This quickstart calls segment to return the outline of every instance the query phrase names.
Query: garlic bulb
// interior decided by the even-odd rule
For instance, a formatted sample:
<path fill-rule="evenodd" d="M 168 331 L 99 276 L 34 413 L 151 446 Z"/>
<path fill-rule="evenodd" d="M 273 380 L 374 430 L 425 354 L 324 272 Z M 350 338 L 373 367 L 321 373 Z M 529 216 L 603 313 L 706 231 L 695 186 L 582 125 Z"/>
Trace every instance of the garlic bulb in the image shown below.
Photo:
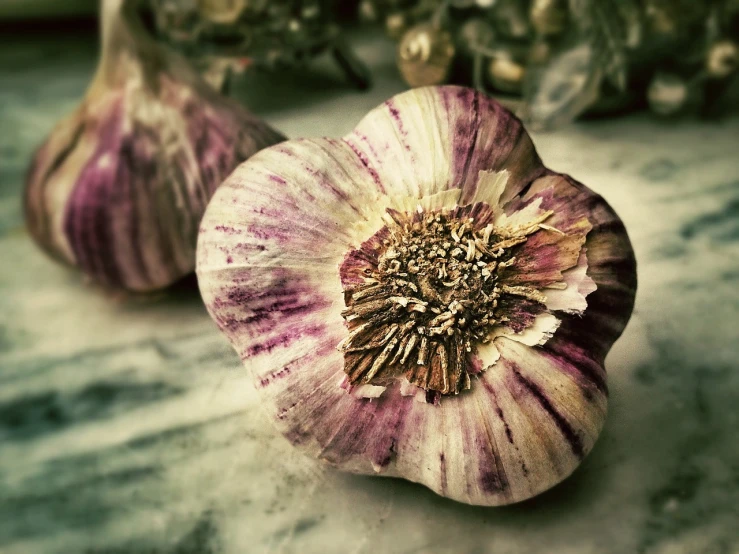
<path fill-rule="evenodd" d="M 25 206 L 27 225 L 32 236 L 52 257 L 77 267 L 96 281 L 109 287 L 143 291 L 164 288 L 193 270 L 197 228 L 208 201 L 218 185 L 241 162 L 260 149 L 284 138 L 230 99 L 222 97 L 209 88 L 180 56 L 162 47 L 145 33 L 130 2 L 123 0 L 104 0 L 102 6 L 102 52 L 98 69 L 82 103 L 72 115 L 59 123 L 33 157 L 26 185 Z"/>
<path fill-rule="evenodd" d="M 604 358 L 630 317 L 636 288 L 635 259 L 624 227 L 607 203 L 580 183 L 544 168 L 519 120 L 493 100 L 470 89 L 442 85 L 403 92 L 372 111 L 343 139 L 300 139 L 267 148 L 240 166 L 217 191 L 201 223 L 196 269 L 205 305 L 251 372 L 266 409 L 285 436 L 304 451 L 349 472 L 400 477 L 420 483 L 449 498 L 476 505 L 501 505 L 523 500 L 544 491 L 568 476 L 593 447 L 606 417 L 607 394 Z"/>

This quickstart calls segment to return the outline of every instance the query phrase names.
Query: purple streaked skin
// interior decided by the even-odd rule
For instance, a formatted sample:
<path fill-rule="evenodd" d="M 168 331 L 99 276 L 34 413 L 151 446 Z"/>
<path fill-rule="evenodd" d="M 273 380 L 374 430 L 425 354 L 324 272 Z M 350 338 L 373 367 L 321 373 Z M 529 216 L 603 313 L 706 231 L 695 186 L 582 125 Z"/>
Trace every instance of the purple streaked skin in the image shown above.
<path fill-rule="evenodd" d="M 373 181 L 380 192 L 385 192 L 385 190 L 381 180 L 378 174 L 370 164 L 369 159 L 360 149 L 353 145 L 353 141 L 346 140 L 359 159 L 365 167 L 372 177 Z M 372 146 L 372 142 L 364 135 L 360 133 L 356 133 L 355 135 L 365 146 L 369 148 L 370 152 L 375 156 L 377 155 Z"/>
<path fill-rule="evenodd" d="M 242 275 L 241 279 L 232 286 L 222 290 L 220 295 L 213 302 L 213 309 L 219 312 L 217 323 L 222 330 L 231 336 L 238 336 L 243 332 L 252 334 L 259 340 L 254 340 L 247 348 L 238 353 L 245 359 L 271 350 L 278 346 L 285 346 L 307 335 L 320 336 L 326 326 L 318 322 L 304 321 L 304 316 L 325 307 L 330 303 L 329 299 L 314 296 L 311 288 L 300 286 L 296 277 L 288 271 L 275 271 L 271 287 L 266 289 Z M 234 315 L 233 310 L 245 305 L 250 305 L 249 311 Z"/>
<path fill-rule="evenodd" d="M 286 437 L 306 452 L 349 472 L 397 476 L 424 484 L 444 496 L 472 504 L 499 505 L 530 498 L 567 477 L 593 447 L 606 415 L 607 389 L 603 359 L 629 319 L 636 285 L 634 257 L 622 223 L 604 200 L 575 181 L 544 169 L 519 121 L 492 100 L 476 92 L 454 86 L 412 90 L 373 111 L 343 140 L 324 139 L 291 141 L 263 151 L 239 168 L 217 192 L 202 222 L 198 248 L 198 277 L 206 306 L 251 371 L 265 407 Z M 455 397 L 442 397 L 428 403 L 392 384 L 377 398 L 362 398 L 346 383 L 341 354 L 335 347 L 347 334 L 340 313 L 344 306 L 342 288 L 360 282 L 362 269 L 376 261 L 382 197 L 427 197 L 452 187 L 462 188 L 462 198 L 472 199 L 477 192 L 479 170 L 510 171 L 501 200 L 505 214 L 512 214 L 535 201 L 555 212 L 548 224 L 565 231 L 569 238 L 545 235 L 521 246 L 522 263 L 529 264 L 525 279 L 540 286 L 563 280 L 587 296 L 587 309 L 555 312 L 562 325 L 543 346 L 532 347 L 504 338 L 496 341 L 501 358 L 490 368 L 476 352 L 470 354 L 472 388 Z M 522 330 L 531 326 L 533 306 L 520 301 L 509 308 Z M 586 265 L 593 287 L 571 272 Z"/>
<path fill-rule="evenodd" d="M 26 218 L 30 234 L 42 248 L 58 260 L 79 268 L 96 282 L 108 288 L 144 291 L 162 288 L 185 276 L 193 270 L 198 226 L 207 203 L 221 182 L 237 165 L 258 150 L 285 139 L 230 99 L 220 97 L 178 60 L 157 52 L 163 65 L 160 73 L 148 74 L 139 88 L 126 86 L 125 79 L 102 87 L 98 77 L 78 111 L 60 123 L 34 156 L 27 177 L 25 197 Z M 126 58 L 128 66 L 136 69 L 136 62 Z"/>
<path fill-rule="evenodd" d="M 553 420 L 572 449 L 573 453 L 579 458 L 584 458 L 584 453 L 582 439 L 559 411 L 556 406 L 547 396 L 538 385 L 525 377 L 521 375 L 515 364 L 511 364 L 510 367 L 516 380 L 527 389 L 528 393 L 532 395 Z"/>

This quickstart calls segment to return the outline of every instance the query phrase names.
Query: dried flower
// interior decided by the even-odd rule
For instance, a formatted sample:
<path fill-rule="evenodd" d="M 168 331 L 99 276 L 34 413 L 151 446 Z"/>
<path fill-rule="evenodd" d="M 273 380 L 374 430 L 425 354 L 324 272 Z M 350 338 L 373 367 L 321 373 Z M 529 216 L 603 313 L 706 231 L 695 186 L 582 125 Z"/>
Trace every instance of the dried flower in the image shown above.
<path fill-rule="evenodd" d="M 236 22 L 247 9 L 249 5 L 254 3 L 247 0 L 198 0 L 197 4 L 197 8 L 204 18 L 214 23 L 227 25 Z"/>
<path fill-rule="evenodd" d="M 448 86 L 415 89 L 398 95 L 371 112 L 343 139 L 292 140 L 264 150 L 239 167 L 215 194 L 200 227 L 197 272 L 207 309 L 251 371 L 267 411 L 288 440 L 345 471 L 401 477 L 424 484 L 444 496 L 472 504 L 495 505 L 516 502 L 542 492 L 568 476 L 592 448 L 605 420 L 607 399 L 604 357 L 630 317 L 636 287 L 634 255 L 623 225 L 605 201 L 575 180 L 544 168 L 519 121 L 495 101 L 470 89 Z"/>
<path fill-rule="evenodd" d="M 284 138 L 231 100 L 217 95 L 188 65 L 184 59 L 153 41 L 138 21 L 131 2 L 124 0 L 103 0 L 102 51 L 99 67 L 82 103 L 72 115 L 60 122 L 33 158 L 27 179 L 25 202 L 27 225 L 32 236 L 52 257 L 79 268 L 96 281 L 110 287 L 144 291 L 165 287 L 193 270 L 198 224 L 210 197 L 222 180 L 241 162 L 260 149 Z"/>
<path fill-rule="evenodd" d="M 488 64 L 488 79 L 494 88 L 503 92 L 520 93 L 522 88 L 526 69 L 524 65 L 515 61 L 509 57 L 493 57 Z"/>
<path fill-rule="evenodd" d="M 538 34 L 542 36 L 551 36 L 558 35 L 565 31 L 568 21 L 568 8 L 566 0 L 533 0 L 529 8 L 529 12 L 531 23 Z"/>

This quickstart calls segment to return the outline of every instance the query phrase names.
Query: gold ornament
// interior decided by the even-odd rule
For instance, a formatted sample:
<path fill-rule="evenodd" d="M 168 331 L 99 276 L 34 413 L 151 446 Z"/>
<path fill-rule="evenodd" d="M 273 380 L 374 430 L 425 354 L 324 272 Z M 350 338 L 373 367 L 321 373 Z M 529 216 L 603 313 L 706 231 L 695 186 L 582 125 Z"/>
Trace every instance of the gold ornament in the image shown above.
<path fill-rule="evenodd" d="M 247 7 L 248 0 L 198 0 L 197 5 L 199 11 L 203 18 L 213 23 L 220 24 L 232 24 L 238 20 Z"/>
<path fill-rule="evenodd" d="M 716 78 L 724 78 L 736 71 L 739 64 L 739 48 L 736 43 L 730 40 L 723 40 L 712 45 L 708 52 L 706 60 L 706 68 L 709 75 Z"/>
<path fill-rule="evenodd" d="M 505 93 L 521 93 L 523 81 L 526 69 L 523 65 L 508 57 L 495 57 L 490 62 L 488 66 L 488 79 L 493 87 Z"/>
<path fill-rule="evenodd" d="M 406 82 L 412 87 L 427 86 L 441 84 L 446 82 L 455 52 L 455 47 L 450 33 L 436 25 L 428 23 L 423 23 L 413 27 L 406 32 L 399 45 L 397 61 L 400 72 Z"/>

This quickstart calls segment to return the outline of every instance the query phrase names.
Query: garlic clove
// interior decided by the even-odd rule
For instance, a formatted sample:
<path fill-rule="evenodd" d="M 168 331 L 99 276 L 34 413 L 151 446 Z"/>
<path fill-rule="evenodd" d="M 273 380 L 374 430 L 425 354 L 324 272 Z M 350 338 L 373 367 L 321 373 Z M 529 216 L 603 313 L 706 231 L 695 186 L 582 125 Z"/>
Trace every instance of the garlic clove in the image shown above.
<path fill-rule="evenodd" d="M 557 214 L 585 214 L 592 228 L 588 233 L 582 252 L 586 255 L 588 280 L 579 285 L 584 291 L 596 286 L 596 290 L 587 295 L 587 308 L 580 314 L 562 316 L 558 337 L 568 337 L 602 365 L 606 355 L 625 327 L 631 315 L 637 283 L 636 274 L 636 260 L 624 225 L 616 213 L 604 199 L 567 175 L 559 175 L 548 172 L 549 176 L 554 175 L 556 179 L 541 178 L 533 181 L 524 198 L 542 197 L 541 207 Z M 562 275 L 569 275 L 567 270 Z M 566 216 L 558 216 L 564 220 Z"/>
<path fill-rule="evenodd" d="M 508 181 L 501 202 L 505 203 L 544 171 L 533 145 L 518 119 L 493 99 L 468 88 L 451 86 L 421 88 L 394 97 L 368 114 L 345 139 L 377 174 L 386 195 L 420 198 L 443 191 L 448 187 L 462 189 L 461 201 L 466 202 L 473 196 L 478 185 L 479 171 L 509 171 Z"/>
<path fill-rule="evenodd" d="M 484 95 L 455 86 L 409 90 L 371 111 L 345 139 L 298 139 L 265 149 L 240 166 L 216 192 L 202 221 L 198 245 L 197 277 L 207 309 L 249 368 L 266 410 L 282 433 L 299 448 L 348 472 L 400 477 L 418 482 L 447 497 L 472 504 L 499 505 L 523 500 L 551 487 L 571 473 L 594 445 L 606 414 L 605 354 L 624 328 L 631 312 L 636 285 L 634 257 L 623 225 L 604 200 L 570 178 L 545 170 L 519 120 Z M 471 335 L 466 319 L 490 317 L 490 323 L 479 323 L 485 334 Z M 468 354 L 456 337 L 470 337 Z M 454 275 L 431 277 L 445 268 Z M 485 242 L 513 246 L 485 248 Z"/>
<path fill-rule="evenodd" d="M 211 194 L 231 170 L 253 153 L 284 138 L 230 99 L 223 98 L 208 87 L 183 58 L 158 44 L 146 34 L 135 13 L 133 3 L 122 0 L 105 0 L 102 5 L 102 53 L 98 70 L 79 108 L 69 117 L 59 123 L 33 157 L 26 182 L 25 209 L 29 233 L 54 258 L 76 267 L 98 282 L 108 287 L 144 291 L 165 287 L 193 270 L 198 225 Z"/>
<path fill-rule="evenodd" d="M 239 271 L 242 266 L 251 268 L 275 265 L 274 254 L 279 253 L 279 265 L 290 267 L 321 267 L 326 260 L 343 255 L 347 247 L 356 243 L 368 229 L 381 224 L 382 216 L 373 204 L 377 199 L 378 176 L 358 158 L 352 146 L 345 141 L 330 139 L 295 139 L 258 152 L 254 164 L 242 165 L 222 184 L 217 193 L 220 200 L 207 209 L 214 228 L 202 225 L 200 243 L 224 239 L 229 243 L 223 249 L 200 250 L 198 265 L 209 270 Z M 243 226 L 245 216 L 252 220 L 251 229 Z M 326 213 L 334 214 L 336 221 L 326 221 Z M 302 210 L 301 216 L 295 219 L 292 210 Z M 306 173 L 314 177 L 310 184 L 305 182 Z M 250 196 L 254 202 L 254 210 L 248 208 Z M 351 221 L 353 225 L 345 226 L 339 222 Z M 286 250 L 282 249 L 286 243 L 292 246 Z M 321 244 L 320 253 L 315 249 Z M 233 250 L 233 254 L 223 254 Z"/>

